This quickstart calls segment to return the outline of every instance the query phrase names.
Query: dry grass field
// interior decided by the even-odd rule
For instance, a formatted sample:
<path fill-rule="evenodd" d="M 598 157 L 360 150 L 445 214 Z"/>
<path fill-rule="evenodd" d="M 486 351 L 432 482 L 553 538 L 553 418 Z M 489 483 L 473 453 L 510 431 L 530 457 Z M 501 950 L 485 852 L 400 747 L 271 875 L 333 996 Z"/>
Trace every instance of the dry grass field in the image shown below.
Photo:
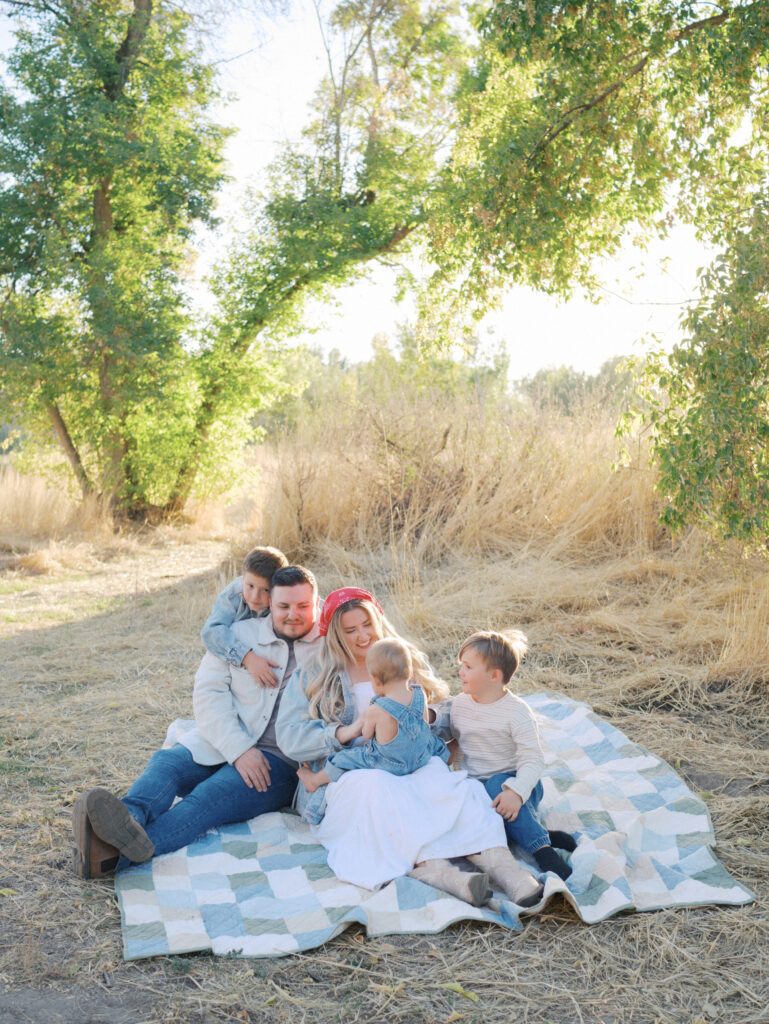
<path fill-rule="evenodd" d="M 76 509 L 61 492 L 7 470 L 0 484 L 0 639 L 3 703 L 0 735 L 4 814 L 0 848 L 0 1020 L 132 1024 L 241 1022 L 465 1024 L 758 1024 L 769 1020 L 769 596 L 767 565 L 729 549 L 712 551 L 697 533 L 673 539 L 657 527 L 651 475 L 641 460 L 612 474 L 612 433 L 601 421 L 554 425 L 530 418 L 480 430 L 477 417 L 447 431 L 443 419 L 415 413 L 397 418 L 360 420 L 353 445 L 343 423 L 323 435 L 310 431 L 256 456 L 262 475 L 225 508 L 200 510 L 187 526 L 115 534 L 95 510 Z M 323 591 L 349 582 L 372 588 L 396 623 L 426 650 L 437 670 L 453 684 L 456 644 L 471 628 L 521 626 L 532 644 L 516 685 L 524 693 L 548 690 L 586 701 L 631 737 L 674 765 L 709 805 L 717 836 L 717 854 L 731 873 L 758 895 L 753 905 L 625 914 L 589 928 L 561 901 L 514 933 L 486 925 L 456 926 L 439 935 L 368 939 L 356 926 L 317 951 L 270 961 L 196 955 L 123 963 L 118 912 L 111 881 L 81 883 L 70 870 L 69 812 L 77 793 L 93 784 L 124 790 L 162 740 L 169 720 L 190 713 L 192 678 L 202 650 L 197 632 L 219 588 L 236 572 L 236 559 L 248 545 L 273 542 L 316 571 Z M 380 422 L 398 422 L 398 433 L 385 432 Z M 456 982 L 475 999 L 445 987 Z"/>

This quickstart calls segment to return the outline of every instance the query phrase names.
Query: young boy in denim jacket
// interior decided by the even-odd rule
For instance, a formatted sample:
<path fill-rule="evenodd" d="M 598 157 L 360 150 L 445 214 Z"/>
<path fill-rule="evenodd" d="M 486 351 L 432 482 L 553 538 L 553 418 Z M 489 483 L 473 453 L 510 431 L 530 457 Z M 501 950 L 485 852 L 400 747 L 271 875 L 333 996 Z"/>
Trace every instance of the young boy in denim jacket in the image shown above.
<path fill-rule="evenodd" d="M 268 614 L 270 584 L 273 574 L 279 569 L 288 566 L 288 559 L 278 549 L 270 547 L 256 547 L 245 556 L 242 566 L 242 575 L 227 586 L 218 596 L 213 609 L 201 632 L 201 637 L 208 651 L 230 664 L 245 667 L 258 684 L 274 689 L 278 681 L 272 669 L 276 664 L 259 656 L 242 641 L 236 638 L 231 628 L 234 622 L 251 617 L 262 617 Z"/>

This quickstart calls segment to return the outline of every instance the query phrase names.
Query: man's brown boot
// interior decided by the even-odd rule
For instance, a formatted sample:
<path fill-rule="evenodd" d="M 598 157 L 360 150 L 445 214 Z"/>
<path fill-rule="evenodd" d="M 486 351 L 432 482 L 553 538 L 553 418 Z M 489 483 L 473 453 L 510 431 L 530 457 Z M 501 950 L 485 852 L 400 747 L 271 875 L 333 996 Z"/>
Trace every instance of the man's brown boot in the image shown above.
<path fill-rule="evenodd" d="M 72 826 L 75 842 L 73 864 L 76 874 L 83 879 L 101 878 L 113 872 L 118 862 L 119 854 L 117 848 L 103 841 L 93 832 L 86 808 L 86 793 L 74 803 L 72 814 Z"/>
<path fill-rule="evenodd" d="M 84 795 L 88 818 L 94 833 L 106 843 L 114 846 L 133 863 L 140 863 L 150 860 L 154 853 L 154 845 L 143 828 L 131 815 L 128 809 L 116 796 L 103 788 L 93 788 Z"/>

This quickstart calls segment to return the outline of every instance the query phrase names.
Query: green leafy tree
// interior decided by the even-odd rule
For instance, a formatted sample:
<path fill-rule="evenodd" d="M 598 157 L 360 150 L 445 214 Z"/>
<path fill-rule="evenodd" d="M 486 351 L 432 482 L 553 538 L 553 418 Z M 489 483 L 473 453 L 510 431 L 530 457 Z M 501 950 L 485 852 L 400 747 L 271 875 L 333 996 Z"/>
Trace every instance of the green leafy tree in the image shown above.
<path fill-rule="evenodd" d="M 408 253 L 414 232 L 427 221 L 426 199 L 437 184 L 455 84 L 467 52 L 453 2 L 406 0 L 347 0 L 337 5 L 323 29 L 329 69 L 316 94 L 313 117 L 298 145 L 288 146 L 272 168 L 268 192 L 252 196 L 245 212 L 249 228 L 233 241 L 228 259 L 218 268 L 211 286 L 219 306 L 207 332 L 202 359 L 210 385 L 196 411 L 189 455 L 180 468 L 177 491 L 183 497 L 195 476 L 197 460 L 229 399 L 226 381 L 238 376 L 242 363 L 257 341 L 268 343 L 297 330 L 303 322 L 306 299 L 328 295 L 335 287 L 361 276 L 374 261 L 385 261 Z"/>
<path fill-rule="evenodd" d="M 372 261 L 384 261 L 407 254 L 416 232 L 428 222 L 430 196 L 437 187 L 452 124 L 453 95 L 468 52 L 454 2 L 406 0 L 344 0 L 335 8 L 325 32 L 329 71 L 318 90 L 311 120 L 299 144 L 288 146 L 273 168 L 268 193 L 253 197 L 247 216 L 250 226 L 233 247 L 231 257 L 221 268 L 214 286 L 221 305 L 216 348 L 236 354 L 259 333 L 295 329 L 306 297 L 327 294 L 335 287 L 365 274 Z"/>
<path fill-rule="evenodd" d="M 643 417 L 652 427 L 651 446 L 660 470 L 660 488 L 666 500 L 662 519 L 678 530 L 688 524 L 700 525 L 724 538 L 736 538 L 746 545 L 765 550 L 769 533 L 769 197 L 757 197 L 752 210 L 732 226 L 730 244 L 722 257 L 702 276 L 702 297 L 684 318 L 689 337 L 668 356 L 661 352 L 645 368 L 646 393 L 651 406 Z"/>
<path fill-rule="evenodd" d="M 210 68 L 202 61 L 191 36 L 189 18 L 172 5 L 136 0 L 130 5 L 113 0 L 91 4 L 56 0 L 21 4 L 26 18 L 17 28 L 17 46 L 7 61 L 10 83 L 4 81 L 0 101 L 0 160 L 4 173 L 0 204 L 0 355 L 4 402 L 43 443 L 53 430 L 85 495 L 94 493 L 136 515 L 169 502 L 200 399 L 202 380 L 184 345 L 190 328 L 182 290 L 193 229 L 200 223 L 211 225 L 214 196 L 222 181 L 221 150 L 225 134 L 206 114 L 216 94 Z"/>
<path fill-rule="evenodd" d="M 414 229 L 426 219 L 425 198 L 436 178 L 437 154 L 446 141 L 447 112 L 463 46 L 451 4 L 395 0 L 340 3 L 327 26 L 329 72 L 319 91 L 313 119 L 301 144 L 287 150 L 273 170 L 270 193 L 251 202 L 251 227 L 214 278 L 216 312 L 202 327 L 190 324 L 182 287 L 193 226 L 212 223 L 212 202 L 223 177 L 220 160 L 224 133 L 206 113 L 216 95 L 212 71 L 196 49 L 188 17 L 174 5 L 151 0 L 109 0 L 86 6 L 74 0 L 32 0 L 19 5 L 30 19 L 9 62 L 12 84 L 3 86 L 0 158 L 8 173 L 0 200 L 0 270 L 5 298 L 0 322 L 4 404 L 11 412 L 23 406 L 24 425 L 44 441 L 53 428 L 84 493 L 97 493 L 132 515 L 179 513 L 193 488 L 226 466 L 226 447 L 237 448 L 252 428 L 252 414 L 282 387 L 274 348 L 279 337 L 300 324 L 304 300 L 363 272 L 370 262 L 404 250 Z"/>
<path fill-rule="evenodd" d="M 565 294 L 577 285 L 596 288 L 595 257 L 614 254 L 629 229 L 641 236 L 664 235 L 676 218 L 694 224 L 700 237 L 723 249 L 723 256 L 703 277 L 703 299 L 683 320 L 690 338 L 667 359 L 652 360 L 645 373 L 654 431 L 652 451 L 659 464 L 668 522 L 677 527 L 696 521 L 724 535 L 764 544 L 769 516 L 766 469 L 767 403 L 766 262 L 767 246 L 765 209 L 769 172 L 769 1 L 705 4 L 691 0 L 502 0 L 479 10 L 481 52 L 458 98 L 458 129 L 444 189 L 435 193 L 431 238 L 433 259 L 441 261 L 426 299 L 449 309 L 453 322 L 466 310 L 483 311 L 510 280 Z"/>
<path fill-rule="evenodd" d="M 685 0 L 503 0 L 480 10 L 482 46 L 457 98 L 457 136 L 433 214 L 432 250 L 441 282 L 450 278 L 456 307 L 486 307 L 502 285 L 514 280 L 565 294 L 576 285 L 595 286 L 594 257 L 617 253 L 626 231 L 665 233 L 674 215 L 693 222 L 712 240 L 722 239 L 725 216 L 747 204 L 767 170 L 767 39 L 769 35 L 769 1 L 720 6 Z"/>
<path fill-rule="evenodd" d="M 570 366 L 540 368 L 535 374 L 514 382 L 516 391 L 536 403 L 565 415 L 572 415 L 584 411 L 589 407 L 600 407 L 616 415 L 626 411 L 632 405 L 638 407 L 640 397 L 636 391 L 635 372 L 620 355 L 604 361 L 597 373 L 592 375 L 578 371 Z"/>

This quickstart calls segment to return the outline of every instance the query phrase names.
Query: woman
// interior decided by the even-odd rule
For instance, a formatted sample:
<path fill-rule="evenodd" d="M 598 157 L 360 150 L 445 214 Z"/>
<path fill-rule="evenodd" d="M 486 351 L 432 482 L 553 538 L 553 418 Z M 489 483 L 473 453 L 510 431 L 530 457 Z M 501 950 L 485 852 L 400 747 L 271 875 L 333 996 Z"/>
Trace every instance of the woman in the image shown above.
<path fill-rule="evenodd" d="M 333 784 L 308 794 L 300 781 L 297 793 L 297 810 L 315 826 L 314 833 L 329 852 L 329 864 L 339 878 L 370 889 L 406 873 L 478 906 L 486 900 L 488 880 L 521 905 L 532 906 L 540 897 L 543 887 L 515 861 L 507 848 L 502 818 L 493 810 L 482 786 L 461 772 L 450 772 L 439 758 L 435 758 L 411 775 L 395 776 L 378 769 L 347 771 Z M 325 601 L 319 625 L 325 642 L 319 654 L 293 676 L 284 693 L 276 727 L 278 744 L 285 755 L 319 770 L 349 735 L 348 727 L 367 707 L 373 694 L 366 663 L 366 652 L 377 639 L 398 635 L 371 594 L 356 587 L 334 591 Z M 414 665 L 413 681 L 424 689 L 428 702 L 448 697 L 448 687 L 434 676 L 423 654 L 407 643 Z M 446 858 L 466 856 L 484 873 L 463 872 Z"/>

